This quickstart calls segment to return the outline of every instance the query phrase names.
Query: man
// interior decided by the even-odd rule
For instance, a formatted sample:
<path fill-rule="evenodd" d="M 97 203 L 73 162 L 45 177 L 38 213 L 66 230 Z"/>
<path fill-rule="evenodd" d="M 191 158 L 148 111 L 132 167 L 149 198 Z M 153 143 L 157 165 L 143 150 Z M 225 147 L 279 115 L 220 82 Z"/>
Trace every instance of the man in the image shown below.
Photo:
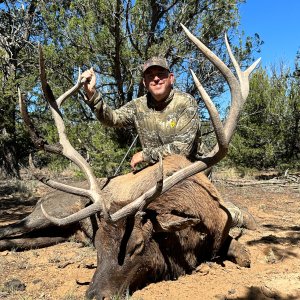
<path fill-rule="evenodd" d="M 95 89 L 96 81 L 96 77 L 93 69 L 87 70 L 81 75 L 87 79 L 84 87 L 87 98 L 87 102 L 95 113 L 96 117 L 105 125 L 115 127 L 125 127 L 134 126 L 138 133 L 143 150 L 134 154 L 130 164 L 133 169 L 141 162 L 155 163 L 159 158 L 159 153 L 164 157 L 173 154 L 180 154 L 186 156 L 189 160 L 194 160 L 197 154 L 200 134 L 200 121 L 198 113 L 198 108 L 196 100 L 189 94 L 173 89 L 174 75 L 169 68 L 166 59 L 158 57 L 154 57 L 145 62 L 143 69 L 143 81 L 144 85 L 147 90 L 147 94 L 131 101 L 119 109 L 113 110 L 101 100 L 101 96 Z M 251 216 L 230 203 L 229 210 L 233 218 L 233 222 L 237 225 L 246 227 L 254 230 L 255 222 Z"/>
<path fill-rule="evenodd" d="M 98 119 L 105 125 L 116 127 L 123 127 L 134 126 L 137 130 L 139 136 L 143 151 L 136 153 L 131 160 L 131 166 L 134 170 L 136 165 L 142 162 L 155 163 L 158 159 L 158 152 L 165 156 L 177 153 L 191 158 L 192 155 L 196 154 L 198 142 L 200 124 L 197 109 L 197 104 L 194 98 L 187 94 L 173 89 L 174 77 L 173 73 L 169 71 L 167 63 L 165 59 L 155 57 L 146 62 L 143 68 L 143 81 L 148 93 L 141 97 L 131 101 L 119 109 L 113 110 L 100 100 L 100 96 L 95 90 L 95 75 L 93 70 L 89 70 L 81 75 L 88 78 L 87 82 L 84 87 L 89 100 L 89 104 L 93 108 Z"/>

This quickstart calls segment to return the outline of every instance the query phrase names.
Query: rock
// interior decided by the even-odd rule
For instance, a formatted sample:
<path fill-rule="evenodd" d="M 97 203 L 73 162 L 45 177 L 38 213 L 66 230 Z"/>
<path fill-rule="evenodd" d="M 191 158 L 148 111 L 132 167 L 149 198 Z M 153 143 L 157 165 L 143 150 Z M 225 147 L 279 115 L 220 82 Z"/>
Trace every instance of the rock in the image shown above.
<path fill-rule="evenodd" d="M 236 293 L 236 290 L 234 289 L 230 289 L 229 291 L 228 289 L 228 294 L 231 295 Z"/>
<path fill-rule="evenodd" d="M 260 289 L 263 295 L 269 298 L 274 299 L 279 299 L 280 297 L 280 293 L 277 289 L 269 287 L 265 285 L 264 285 L 260 287 Z"/>
<path fill-rule="evenodd" d="M 215 295 L 214 298 L 217 300 L 225 300 L 228 298 L 226 296 L 218 294 L 219 295 Z"/>
<path fill-rule="evenodd" d="M 207 275 L 210 271 L 210 266 L 206 264 L 202 264 L 196 268 L 196 272 L 199 273 L 204 276 L 205 275 Z"/>
<path fill-rule="evenodd" d="M 32 283 L 34 284 L 37 284 L 43 281 L 40 279 L 36 279 L 35 280 L 34 279 Z"/>
<path fill-rule="evenodd" d="M 19 280 L 20 279 L 13 279 L 5 283 L 4 284 L 5 288 L 6 288 L 11 291 L 24 291 L 26 289 L 26 285 Z"/>

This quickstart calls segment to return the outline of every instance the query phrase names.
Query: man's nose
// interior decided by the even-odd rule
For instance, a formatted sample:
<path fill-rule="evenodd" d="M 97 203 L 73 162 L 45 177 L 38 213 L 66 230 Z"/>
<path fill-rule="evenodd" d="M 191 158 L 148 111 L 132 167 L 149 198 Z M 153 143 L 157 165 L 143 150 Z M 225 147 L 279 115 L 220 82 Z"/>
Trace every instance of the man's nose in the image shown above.
<path fill-rule="evenodd" d="M 157 75 L 155 75 L 153 79 L 153 81 L 157 82 L 160 81 L 160 77 Z"/>

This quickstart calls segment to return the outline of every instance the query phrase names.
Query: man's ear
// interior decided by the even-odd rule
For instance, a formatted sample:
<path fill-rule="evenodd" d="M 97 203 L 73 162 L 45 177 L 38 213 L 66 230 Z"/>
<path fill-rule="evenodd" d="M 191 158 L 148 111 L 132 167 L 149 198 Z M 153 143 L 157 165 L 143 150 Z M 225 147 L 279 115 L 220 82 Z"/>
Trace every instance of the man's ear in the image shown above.
<path fill-rule="evenodd" d="M 143 76 L 143 84 L 146 89 L 146 87 L 145 78 Z"/>
<path fill-rule="evenodd" d="M 174 84 L 175 80 L 175 78 L 174 73 L 170 72 L 169 76 L 172 86 Z"/>

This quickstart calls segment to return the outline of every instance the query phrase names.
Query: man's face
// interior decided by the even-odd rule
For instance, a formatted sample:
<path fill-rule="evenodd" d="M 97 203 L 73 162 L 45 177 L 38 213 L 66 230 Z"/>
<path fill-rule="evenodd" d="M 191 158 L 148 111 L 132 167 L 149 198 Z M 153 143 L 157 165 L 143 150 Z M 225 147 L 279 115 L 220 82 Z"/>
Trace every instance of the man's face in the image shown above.
<path fill-rule="evenodd" d="M 165 100 L 168 96 L 169 95 L 172 88 L 172 86 L 174 82 L 174 75 L 167 70 L 161 67 L 157 66 L 154 66 L 149 68 L 145 71 L 143 81 L 145 86 L 155 100 L 159 102 Z"/>

